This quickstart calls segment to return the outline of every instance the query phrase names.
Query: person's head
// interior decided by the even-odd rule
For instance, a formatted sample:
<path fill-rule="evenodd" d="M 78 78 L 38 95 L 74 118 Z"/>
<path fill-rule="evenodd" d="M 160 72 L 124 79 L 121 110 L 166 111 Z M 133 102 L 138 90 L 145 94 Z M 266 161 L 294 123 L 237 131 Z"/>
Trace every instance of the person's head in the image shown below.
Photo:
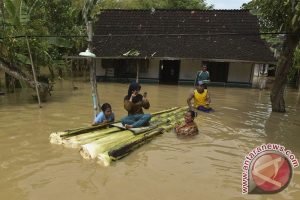
<path fill-rule="evenodd" d="M 186 112 L 184 118 L 186 123 L 189 123 L 194 121 L 194 119 L 197 115 L 198 114 L 194 111 L 190 110 Z"/>
<path fill-rule="evenodd" d="M 204 64 L 202 66 L 202 71 L 207 71 L 207 66 L 208 65 Z"/>
<path fill-rule="evenodd" d="M 128 92 L 128 97 L 130 97 L 134 92 L 136 96 L 139 92 L 141 88 L 140 84 L 135 82 L 133 82 L 129 85 Z"/>
<path fill-rule="evenodd" d="M 205 88 L 205 83 L 204 85 L 203 81 L 198 81 L 196 84 L 196 88 L 199 93 L 202 93 L 203 92 Z"/>
<path fill-rule="evenodd" d="M 101 107 L 101 109 L 106 117 L 110 116 L 112 113 L 112 109 L 110 104 L 108 103 L 104 103 Z"/>

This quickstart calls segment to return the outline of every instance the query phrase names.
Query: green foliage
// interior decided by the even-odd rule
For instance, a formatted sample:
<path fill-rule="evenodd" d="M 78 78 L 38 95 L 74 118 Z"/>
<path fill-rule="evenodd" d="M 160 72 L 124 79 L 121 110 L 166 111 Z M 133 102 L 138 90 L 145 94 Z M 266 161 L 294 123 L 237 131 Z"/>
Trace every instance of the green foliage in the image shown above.
<path fill-rule="evenodd" d="M 96 16 L 101 10 L 102 9 L 153 9 L 151 8 L 158 9 L 201 9 L 205 10 L 209 9 L 213 9 L 213 5 L 209 5 L 204 1 L 206 0 L 107 0 L 97 1 L 89 0 L 91 1 L 87 1 L 89 5 L 87 6 L 90 8 L 94 8 L 88 12 L 90 13 L 86 13 L 95 21 L 99 19 L 96 18 Z M 75 4 L 78 5 L 76 6 L 82 5 L 80 1 L 77 0 Z"/>
<path fill-rule="evenodd" d="M 135 49 L 132 49 L 127 52 L 122 55 L 125 56 L 133 56 L 133 57 L 141 55 L 140 54 L 140 52 L 139 51 Z"/>
<path fill-rule="evenodd" d="M 15 55 L 17 60 L 22 63 L 28 65 L 30 65 L 31 64 L 30 59 L 29 57 L 22 54 L 16 53 Z"/>
<path fill-rule="evenodd" d="M 85 29 L 80 18 L 81 9 L 73 6 L 72 1 L 66 0 L 53 0 L 49 1 L 35 0 L 4 0 L 4 3 L 0 2 L 1 13 L 0 22 L 0 58 L 12 66 L 14 65 L 22 67 L 18 70 L 28 70 L 29 56 L 25 36 L 28 36 L 34 64 L 38 72 L 40 67 L 56 67 L 55 60 L 61 60 L 64 55 L 75 52 L 76 54 L 85 41 L 83 37 L 69 37 L 67 36 L 80 35 L 85 35 Z M 61 65 L 57 68 L 61 69 Z"/>
<path fill-rule="evenodd" d="M 207 3 L 203 0 L 103 0 L 98 3 L 97 6 L 101 8 L 110 9 L 118 9 L 116 8 L 125 9 L 149 9 L 153 8 L 168 9 L 211 9 L 214 7 L 211 5 L 207 5 Z"/>
<path fill-rule="evenodd" d="M 297 49 L 295 50 L 294 57 L 295 55 L 294 60 L 294 67 L 298 69 L 300 69 L 300 45 L 298 45 Z"/>
<path fill-rule="evenodd" d="M 67 40 L 61 37 L 47 37 L 46 39 L 48 42 L 50 44 L 57 47 L 70 48 L 73 46 L 70 40 Z"/>
<path fill-rule="evenodd" d="M 248 3 L 241 6 L 246 9 L 250 9 L 253 14 L 257 15 L 260 23 L 261 32 L 285 32 L 291 34 L 300 34 L 300 5 L 299 0 L 253 0 Z M 284 42 L 285 38 L 283 34 L 278 35 L 264 35 L 263 38 L 269 43 L 272 48 L 272 50 L 278 52 L 278 54 L 281 54 L 283 42 Z M 290 72 L 289 77 L 294 77 L 295 72 L 298 70 L 294 69 L 300 65 L 300 55 L 299 44 L 294 53 L 294 59 L 293 68 Z"/>
<path fill-rule="evenodd" d="M 245 4 L 241 7 L 245 8 L 250 9 L 259 17 L 261 27 L 263 31 L 282 31 L 291 32 L 299 30 L 300 26 L 300 4 L 298 0 L 253 0 L 248 3 L 249 4 Z"/>

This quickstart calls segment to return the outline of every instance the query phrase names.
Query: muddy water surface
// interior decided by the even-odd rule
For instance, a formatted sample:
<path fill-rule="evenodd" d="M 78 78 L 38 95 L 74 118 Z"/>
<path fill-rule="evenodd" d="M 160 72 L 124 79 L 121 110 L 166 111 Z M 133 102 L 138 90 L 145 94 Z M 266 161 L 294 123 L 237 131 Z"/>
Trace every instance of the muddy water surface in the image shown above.
<path fill-rule="evenodd" d="M 67 82 L 57 82 L 52 96 L 47 104 L 43 104 L 43 108 L 39 109 L 26 91 L 0 97 L 0 199 L 19 200 L 61 200 L 70 199 L 77 200 L 108 199 L 112 200 L 125 199 L 135 200 L 148 199 L 176 200 L 210 199 L 300 199 L 300 168 L 296 169 L 292 180 L 288 188 L 278 194 L 269 196 L 249 195 L 241 195 L 241 182 L 242 164 L 244 157 L 252 149 L 264 143 L 279 143 L 292 150 L 295 155 L 300 159 L 300 92 L 290 89 L 286 92 L 286 101 L 288 112 L 284 114 L 271 113 L 268 90 L 211 87 L 212 105 L 217 112 L 206 114 L 201 114 L 196 118 L 201 134 L 192 139 L 178 139 L 173 132 L 166 133 L 135 151 L 125 158 L 106 168 L 100 166 L 94 162 L 82 159 L 77 150 L 49 144 L 48 136 L 51 132 L 84 126 L 91 124 L 93 112 L 91 106 L 90 88 L 88 83 L 75 83 L 79 90 L 71 90 L 71 84 Z M 188 86 L 144 85 L 141 91 L 147 91 L 151 106 L 149 113 L 175 106 L 186 105 L 186 97 L 192 88 Z M 122 100 L 127 91 L 127 84 L 109 83 L 100 83 L 99 87 L 101 102 L 110 102 L 118 119 L 126 114 L 123 108 Z"/>

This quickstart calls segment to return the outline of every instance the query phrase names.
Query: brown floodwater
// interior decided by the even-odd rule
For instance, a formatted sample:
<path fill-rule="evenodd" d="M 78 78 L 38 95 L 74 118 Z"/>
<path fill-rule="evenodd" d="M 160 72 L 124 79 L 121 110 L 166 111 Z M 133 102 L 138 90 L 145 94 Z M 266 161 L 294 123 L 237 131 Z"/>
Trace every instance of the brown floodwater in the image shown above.
<path fill-rule="evenodd" d="M 40 110 L 31 97 L 31 91 L 26 91 L 0 96 L 0 199 L 17 200 L 63 200 L 68 199 L 77 200 L 107 199 L 111 200 L 128 199 L 132 200 L 151 199 L 173 200 L 214 199 L 257 199 L 261 200 L 278 199 L 300 199 L 300 169 L 296 168 L 291 182 L 286 190 L 274 195 L 241 195 L 242 163 L 246 154 L 255 147 L 264 143 L 277 143 L 287 146 L 300 160 L 300 94 L 298 90 L 288 89 L 285 95 L 287 110 L 284 114 L 272 113 L 269 98 L 270 90 L 213 87 L 209 88 L 212 98 L 212 105 L 216 111 L 208 114 L 202 113 L 195 119 L 201 131 L 199 135 L 192 139 L 179 139 L 171 132 L 165 133 L 133 152 L 128 156 L 105 168 L 92 161 L 84 160 L 80 155 L 77 149 L 70 149 L 57 145 L 50 144 L 48 137 L 51 132 L 88 125 L 92 122 L 93 114 L 89 83 L 76 82 L 77 90 L 72 90 L 70 82 L 56 82 L 55 90 L 47 103 Z M 186 105 L 186 97 L 191 90 L 191 86 L 174 86 L 151 84 L 142 84 L 142 92 L 147 91 L 151 105 L 150 112 L 156 111 L 176 106 Z M 112 104 L 117 119 L 126 114 L 123 108 L 123 98 L 127 91 L 127 84 L 117 83 L 99 83 L 100 103 L 108 102 Z"/>

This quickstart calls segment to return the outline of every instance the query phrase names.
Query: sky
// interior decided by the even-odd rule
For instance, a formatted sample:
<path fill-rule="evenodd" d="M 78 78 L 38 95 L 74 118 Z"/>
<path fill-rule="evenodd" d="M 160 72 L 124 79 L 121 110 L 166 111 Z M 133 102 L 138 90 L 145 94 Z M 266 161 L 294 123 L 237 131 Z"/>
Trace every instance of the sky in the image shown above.
<path fill-rule="evenodd" d="M 251 0 L 207 0 L 205 1 L 209 4 L 214 4 L 214 9 L 240 9 L 241 5 L 244 3 L 246 3 L 250 1 Z"/>

